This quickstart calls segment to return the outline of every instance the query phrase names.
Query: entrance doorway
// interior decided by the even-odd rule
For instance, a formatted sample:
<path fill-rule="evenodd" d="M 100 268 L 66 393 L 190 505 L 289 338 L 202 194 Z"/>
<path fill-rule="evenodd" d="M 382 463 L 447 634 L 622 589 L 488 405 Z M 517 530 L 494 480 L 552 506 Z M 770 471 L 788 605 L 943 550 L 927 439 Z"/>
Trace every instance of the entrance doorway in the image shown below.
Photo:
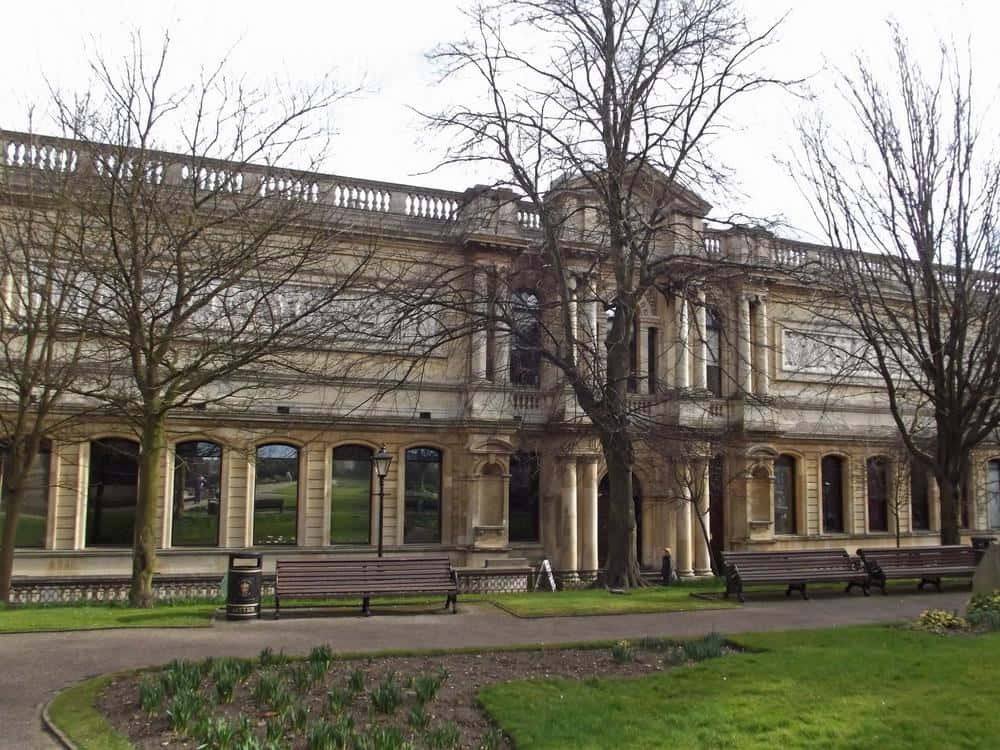
<path fill-rule="evenodd" d="M 604 568 L 608 552 L 609 499 L 609 482 L 606 474 L 600 481 L 598 489 L 598 563 Z M 633 472 L 632 477 L 633 503 L 636 525 L 636 551 L 637 559 L 642 562 L 642 492 L 640 483 Z"/>

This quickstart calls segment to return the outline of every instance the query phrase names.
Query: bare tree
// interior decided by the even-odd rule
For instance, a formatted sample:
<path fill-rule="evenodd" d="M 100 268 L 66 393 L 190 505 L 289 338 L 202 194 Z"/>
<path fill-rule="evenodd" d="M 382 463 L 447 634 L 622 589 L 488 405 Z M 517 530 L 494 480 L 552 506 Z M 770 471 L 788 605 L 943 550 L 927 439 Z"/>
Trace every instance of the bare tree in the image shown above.
<path fill-rule="evenodd" d="M 110 386 L 93 395 L 109 414 L 129 420 L 140 442 L 130 602 L 138 607 L 150 605 L 158 539 L 156 521 L 168 434 L 168 417 L 184 407 L 244 409 L 264 399 L 288 398 L 309 385 L 336 391 L 350 372 L 354 382 L 365 379 L 367 362 L 393 362 L 393 355 L 413 351 L 418 325 L 380 303 L 379 288 L 406 276 L 401 265 L 376 261 L 377 227 L 353 225 L 349 214 L 314 173 L 328 133 L 323 117 L 342 94 L 325 81 L 309 90 L 256 88 L 228 76 L 225 61 L 194 84 L 173 91 L 166 85 L 168 43 L 149 55 L 136 38 L 130 57 L 113 66 L 98 55 L 93 64 L 95 87 L 82 99 L 55 94 L 62 126 L 79 150 L 77 175 L 54 197 L 76 212 L 87 236 L 71 260 L 80 270 L 79 292 L 94 300 L 86 331 L 96 345 L 87 363 L 110 380 Z M 393 371 L 401 373 L 413 363 L 400 358 L 380 370 L 383 383 Z M 183 148 L 166 151 L 165 139 L 181 138 Z M 281 166 L 290 160 L 306 168 L 296 171 Z"/>
<path fill-rule="evenodd" d="M 80 270 L 67 259 L 76 254 L 85 234 L 76 212 L 48 202 L 53 180 L 63 180 L 65 172 L 60 168 L 65 152 L 14 149 L 16 153 L 6 154 L 6 165 L 0 173 L 0 280 L 0 443 L 0 481 L 2 485 L 4 526 L 0 550 L 0 601 L 9 602 L 14 550 L 17 545 L 28 480 L 40 460 L 42 447 L 52 433 L 65 429 L 84 414 L 74 396 L 82 380 L 89 344 L 80 324 L 93 310 L 91 300 L 77 293 Z M 26 170 L 10 166 L 27 159 Z M 48 503 L 45 495 L 38 502 Z"/>
<path fill-rule="evenodd" d="M 627 388 L 634 321 L 643 297 L 672 274 L 703 262 L 702 245 L 685 213 L 701 201 L 684 187 L 718 182 L 724 175 L 707 153 L 712 138 L 724 124 L 723 113 L 733 99 L 775 82 L 753 71 L 754 55 L 768 43 L 774 27 L 753 34 L 730 0 L 667 1 L 645 0 L 518 0 L 479 6 L 471 15 L 473 30 L 470 39 L 441 47 L 433 56 L 447 79 L 473 79 L 482 97 L 428 117 L 431 127 L 447 134 L 453 144 L 444 162 L 488 164 L 501 174 L 494 187 L 508 188 L 525 197 L 538 231 L 530 241 L 552 278 L 550 322 L 558 334 L 539 347 L 539 356 L 559 371 L 599 436 L 608 467 L 610 495 L 607 583 L 613 586 L 642 585 L 636 555 L 631 467 L 636 456 Z M 571 311 L 594 301 L 610 312 L 604 355 L 580 331 Z"/>
<path fill-rule="evenodd" d="M 942 544 L 959 543 L 963 487 L 969 478 L 971 451 L 995 431 L 1000 420 L 1000 277 L 1000 246 L 997 242 L 996 220 L 1000 190 L 1000 168 L 974 109 L 971 70 L 962 67 L 954 50 L 941 46 L 939 70 L 927 75 L 916 64 L 899 29 L 893 26 L 894 80 L 878 81 L 865 60 L 859 60 L 854 75 L 844 74 L 841 85 L 859 131 L 836 134 L 822 118 L 801 128 L 802 155 L 798 165 L 800 179 L 831 244 L 847 251 L 837 255 L 837 272 L 826 277 L 849 313 L 835 322 L 856 337 L 862 348 L 853 355 L 884 382 L 889 409 L 909 453 L 935 476 L 940 489 Z"/>

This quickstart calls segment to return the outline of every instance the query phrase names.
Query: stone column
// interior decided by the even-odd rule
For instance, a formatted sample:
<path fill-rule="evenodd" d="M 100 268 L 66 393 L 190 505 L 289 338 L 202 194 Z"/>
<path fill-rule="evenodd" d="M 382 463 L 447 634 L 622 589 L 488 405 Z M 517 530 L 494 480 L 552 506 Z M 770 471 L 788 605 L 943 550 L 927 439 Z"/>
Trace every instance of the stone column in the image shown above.
<path fill-rule="evenodd" d="M 756 369 L 755 392 L 758 396 L 765 397 L 769 396 L 770 372 L 770 353 L 767 306 L 765 297 L 759 297 L 755 310 L 755 326 L 757 331 L 756 354 Z"/>
<path fill-rule="evenodd" d="M 676 345 L 677 349 L 675 359 L 675 387 L 683 389 L 690 387 L 689 373 L 690 369 L 689 326 L 688 306 L 685 298 L 681 295 L 675 295 L 675 325 L 677 337 Z"/>
<path fill-rule="evenodd" d="M 494 338 L 494 383 L 509 383 L 509 374 L 510 338 L 508 329 L 500 318 L 495 323 Z M 509 301 L 505 299 L 499 299 L 499 290 L 496 302 L 505 312 L 509 305 Z"/>
<path fill-rule="evenodd" d="M 696 323 L 696 340 L 694 346 L 694 371 L 693 388 L 701 390 L 707 389 L 707 366 L 708 362 L 706 348 L 707 340 L 706 321 L 706 297 L 704 291 L 698 291 L 698 302 L 695 313 Z"/>
<path fill-rule="evenodd" d="M 567 351 L 572 351 L 573 360 L 578 364 L 580 351 L 578 345 L 580 334 L 580 329 L 578 309 L 578 288 L 576 278 L 570 274 L 567 279 L 568 301 L 568 316 L 570 325 L 570 329 L 569 333 L 571 341 L 566 342 Z"/>
<path fill-rule="evenodd" d="M 693 575 L 692 557 L 691 523 L 692 523 L 690 487 L 688 482 L 690 467 L 684 467 L 680 483 L 680 500 L 676 515 L 676 536 L 675 565 L 679 576 L 689 576 Z"/>
<path fill-rule="evenodd" d="M 487 335 L 486 331 L 488 307 L 487 280 L 484 268 L 476 267 L 474 271 L 473 285 L 475 298 L 474 304 L 476 319 L 473 323 L 474 327 L 471 339 L 471 375 L 473 379 L 482 380 L 486 378 L 487 366 Z"/>
<path fill-rule="evenodd" d="M 577 466 L 578 478 L 578 538 L 579 550 L 578 565 L 581 570 L 596 570 L 601 563 L 598 559 L 597 516 L 598 484 L 598 464 L 596 456 L 587 456 L 580 459 Z"/>
<path fill-rule="evenodd" d="M 560 536 L 558 542 L 560 569 L 567 571 L 576 571 L 578 567 L 578 543 L 577 492 L 577 469 L 576 456 L 560 457 L 560 499 L 561 511 Z"/>
<path fill-rule="evenodd" d="M 648 335 L 648 331 L 647 326 L 643 325 L 639 317 L 641 315 L 640 310 L 636 310 L 637 322 L 634 329 L 636 339 L 635 344 L 637 356 L 636 369 L 634 376 L 636 380 L 636 394 L 648 394 L 649 390 L 648 372 L 649 368 Z"/>
<path fill-rule="evenodd" d="M 700 460 L 693 463 L 693 485 L 697 498 L 697 510 L 698 517 L 693 517 L 691 531 L 694 541 L 694 550 L 695 554 L 694 571 L 696 575 L 707 575 L 711 573 L 711 564 L 709 547 L 702 529 L 702 522 L 705 529 L 709 529 L 709 499 L 708 462 L 704 460 Z"/>
<path fill-rule="evenodd" d="M 750 296 L 743 294 L 738 299 L 738 321 L 739 325 L 738 338 L 740 387 L 742 394 L 750 394 L 752 390 L 752 365 L 750 310 Z"/>
<path fill-rule="evenodd" d="M 941 527 L 941 518 L 940 489 L 936 479 L 931 473 L 928 478 L 928 496 L 929 526 L 931 531 L 940 531 Z"/>
<path fill-rule="evenodd" d="M 597 305 L 596 296 L 591 285 L 585 282 L 577 282 L 577 328 L 578 344 L 576 356 L 577 365 L 583 374 L 596 374 L 596 359 L 591 358 L 598 356 L 597 343 Z"/>

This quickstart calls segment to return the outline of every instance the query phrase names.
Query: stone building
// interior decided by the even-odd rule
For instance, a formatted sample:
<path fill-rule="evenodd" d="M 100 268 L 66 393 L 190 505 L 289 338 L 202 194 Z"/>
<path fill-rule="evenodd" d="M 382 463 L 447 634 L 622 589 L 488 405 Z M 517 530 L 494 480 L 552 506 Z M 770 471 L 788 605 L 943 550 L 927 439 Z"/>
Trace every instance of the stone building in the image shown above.
<path fill-rule="evenodd" d="M 178 411 L 170 423 L 170 449 L 161 494 L 159 571 L 164 574 L 216 574 L 225 569 L 227 552 L 252 549 L 275 555 L 373 555 L 379 521 L 378 485 L 369 459 L 383 444 L 393 457 L 384 484 L 383 543 L 388 554 L 446 552 L 458 566 L 481 567 L 488 558 L 550 559 L 559 570 L 594 570 L 601 564 L 607 508 L 601 452 L 568 388 L 526 345 L 532 332 L 480 328 L 432 353 L 419 381 L 404 383 L 383 399 L 331 399 L 326 386 L 304 387 L 293 400 L 256 402 L 250 409 L 192 408 Z M 831 268 L 832 249 L 786 241 L 761 231 L 713 230 L 706 202 L 687 192 L 677 198 L 677 212 L 704 263 L 745 264 L 747 270 L 687 295 L 657 293 L 645 301 L 636 329 L 630 397 L 634 413 L 705 436 L 704 449 L 686 456 L 643 445 L 634 471 L 639 553 L 643 565 L 657 567 L 664 546 L 672 548 L 680 575 L 709 573 L 710 557 L 702 523 L 720 550 L 893 545 L 898 520 L 902 545 L 936 544 L 940 513 L 935 482 L 901 455 L 877 377 L 862 368 L 844 369 L 843 353 L 855 346 L 850 336 L 810 314 L 816 299 L 805 278 L 782 270 L 800 267 Z M 46 443 L 26 500 L 15 565 L 16 576 L 128 575 L 139 445 L 121 422 L 95 417 Z M 377 217 L 381 253 L 455 259 L 478 284 L 529 256 L 538 221 L 529 208 L 493 191 L 454 192 L 315 174 L 305 199 L 334 203 L 349 215 Z M 1000 528 L 1000 446 L 985 446 L 977 453 L 964 513 L 965 533 Z M 4 170 L 65 169 L 78 143 L 8 132 L 0 134 Z M 610 311 L 580 294 L 579 327 L 600 340 Z M 512 303 L 527 311 L 544 306 L 546 269 L 538 267 L 535 284 L 512 290 Z M 273 178 L 263 169 L 242 179 L 245 190 Z M 583 252 L 579 268 L 581 285 L 587 265 Z"/>

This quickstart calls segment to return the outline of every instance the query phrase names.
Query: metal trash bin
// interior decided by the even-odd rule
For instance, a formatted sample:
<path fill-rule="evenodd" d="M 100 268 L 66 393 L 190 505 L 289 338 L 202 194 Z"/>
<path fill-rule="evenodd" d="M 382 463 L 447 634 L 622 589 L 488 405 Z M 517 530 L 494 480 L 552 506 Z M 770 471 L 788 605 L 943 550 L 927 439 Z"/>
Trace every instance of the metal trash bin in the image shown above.
<path fill-rule="evenodd" d="M 985 555 L 987 549 L 991 544 L 995 544 L 997 541 L 997 536 L 972 536 L 971 541 L 972 547 L 974 551 L 975 559 L 977 566 Z"/>
<path fill-rule="evenodd" d="M 246 620 L 260 618 L 261 603 L 262 563 L 263 554 L 240 554 L 229 554 L 226 614 L 228 620 Z"/>

